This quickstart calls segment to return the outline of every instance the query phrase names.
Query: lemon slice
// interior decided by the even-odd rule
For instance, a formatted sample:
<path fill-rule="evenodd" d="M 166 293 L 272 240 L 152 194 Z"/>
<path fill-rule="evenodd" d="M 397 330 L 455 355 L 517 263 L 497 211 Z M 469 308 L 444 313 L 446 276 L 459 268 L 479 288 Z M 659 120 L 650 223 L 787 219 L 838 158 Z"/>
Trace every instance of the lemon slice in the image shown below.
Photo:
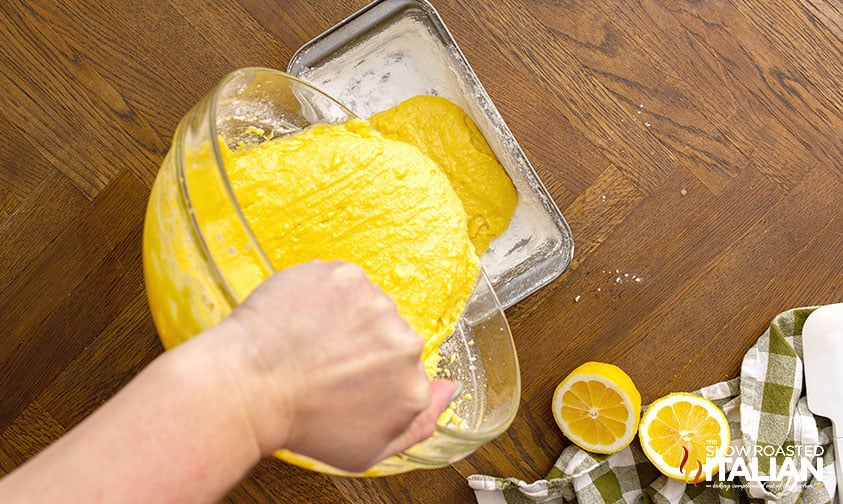
<path fill-rule="evenodd" d="M 574 370 L 558 385 L 554 393 L 552 406 L 554 419 L 566 437 L 575 444 L 590 452 L 606 454 L 616 453 L 628 445 L 635 437 L 640 417 L 641 397 L 632 380 L 625 372 L 615 365 L 599 362 L 587 362 Z"/>
<path fill-rule="evenodd" d="M 665 475 L 671 478 L 687 482 L 696 483 L 716 474 L 730 444 L 730 431 L 728 423 L 722 410 L 709 400 L 699 396 L 687 393 L 674 393 L 661 398 L 652 403 L 643 414 L 639 430 L 639 436 L 642 448 L 648 459 Z"/>

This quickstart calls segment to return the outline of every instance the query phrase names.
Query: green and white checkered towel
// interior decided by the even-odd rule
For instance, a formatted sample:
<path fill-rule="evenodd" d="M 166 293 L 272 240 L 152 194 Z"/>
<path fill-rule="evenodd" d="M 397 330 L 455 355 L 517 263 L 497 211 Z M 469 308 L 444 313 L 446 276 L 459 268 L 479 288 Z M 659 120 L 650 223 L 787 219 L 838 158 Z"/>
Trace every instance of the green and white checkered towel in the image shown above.
<path fill-rule="evenodd" d="M 573 445 L 564 450 L 545 479 L 530 483 L 514 478 L 500 478 L 483 475 L 470 475 L 467 482 L 475 492 L 478 504 L 497 504 L 582 502 L 729 503 L 771 501 L 786 503 L 831 503 L 836 490 L 831 424 L 828 419 L 812 415 L 808 408 L 803 386 L 801 329 L 814 307 L 795 309 L 779 314 L 743 359 L 740 377 L 706 387 L 695 392 L 713 401 L 724 410 L 731 427 L 732 442 L 725 470 L 715 475 L 712 480 L 694 485 L 666 478 L 645 458 L 637 439 L 627 448 L 611 456 L 591 454 Z"/>

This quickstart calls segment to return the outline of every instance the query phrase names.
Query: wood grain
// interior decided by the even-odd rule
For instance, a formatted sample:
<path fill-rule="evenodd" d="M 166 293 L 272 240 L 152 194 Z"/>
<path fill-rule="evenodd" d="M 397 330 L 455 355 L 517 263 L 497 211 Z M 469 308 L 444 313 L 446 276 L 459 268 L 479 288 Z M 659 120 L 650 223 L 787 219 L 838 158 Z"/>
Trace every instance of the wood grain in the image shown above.
<path fill-rule="evenodd" d="M 588 359 L 619 363 L 635 380 L 646 403 L 669 391 L 693 389 L 737 375 L 742 356 L 776 314 L 789 308 L 843 301 L 843 66 L 843 9 L 838 1 L 816 0 L 693 2 L 663 0 L 603 1 L 437 0 L 433 3 L 573 229 L 576 256 L 564 275 L 507 311 L 522 366 L 522 405 L 511 429 L 469 457 L 446 468 L 375 479 L 346 479 L 309 472 L 273 459 L 264 460 L 225 498 L 228 503 L 472 502 L 465 477 L 476 472 L 531 480 L 544 477 L 567 442 L 556 428 L 548 405 L 554 387 L 569 371 Z M 162 351 L 146 304 L 140 255 L 144 211 L 149 190 L 180 118 L 230 70 L 244 66 L 283 67 L 301 45 L 365 5 L 366 1 L 218 0 L 143 2 L 94 0 L 90 2 L 14 0 L 0 5 L 0 273 L 0 475 L 7 474 L 91 413 Z"/>

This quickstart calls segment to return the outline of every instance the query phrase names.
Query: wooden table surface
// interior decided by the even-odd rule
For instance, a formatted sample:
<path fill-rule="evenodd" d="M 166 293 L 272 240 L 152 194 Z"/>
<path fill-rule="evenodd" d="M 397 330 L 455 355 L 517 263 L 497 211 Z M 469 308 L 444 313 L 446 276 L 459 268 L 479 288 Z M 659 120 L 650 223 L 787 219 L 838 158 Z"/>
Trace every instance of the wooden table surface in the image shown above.
<path fill-rule="evenodd" d="M 378 479 L 347 479 L 308 472 L 268 458 L 229 495 L 229 502 L 471 502 L 465 477 L 476 472 L 531 480 L 543 477 L 565 445 L 548 407 L 554 387 L 570 370 L 587 360 L 610 361 L 623 367 L 637 383 L 645 403 L 671 391 L 687 391 L 737 375 L 743 354 L 777 313 L 793 307 L 843 301 L 843 8 L 837 0 L 602 1 L 433 0 L 445 22 L 571 226 L 576 244 L 574 260 L 558 280 L 507 311 L 521 361 L 523 390 L 520 412 L 508 432 L 451 467 Z M 225 74 L 243 65 L 285 68 L 296 48 L 365 5 L 365 1 L 208 0 L 143 2 L 118 0 L 12 2 L 0 2 L 0 333 L 0 475 L 9 472 L 84 418 L 162 351 L 146 305 L 141 264 L 142 223 L 149 189 L 181 116 Z"/>

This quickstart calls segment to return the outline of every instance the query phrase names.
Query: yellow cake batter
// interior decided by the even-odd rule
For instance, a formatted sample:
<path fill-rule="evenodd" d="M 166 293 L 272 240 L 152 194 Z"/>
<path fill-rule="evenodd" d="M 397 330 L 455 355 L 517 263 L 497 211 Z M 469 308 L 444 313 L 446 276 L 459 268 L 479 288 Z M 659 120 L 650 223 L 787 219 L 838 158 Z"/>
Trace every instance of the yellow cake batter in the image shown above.
<path fill-rule="evenodd" d="M 476 125 L 461 108 L 445 98 L 421 95 L 409 99 L 396 106 L 374 115 L 369 120 L 373 126 L 386 137 L 415 145 L 425 154 L 435 161 L 449 178 L 451 184 L 463 203 L 468 219 L 469 233 L 479 256 L 484 253 L 492 240 L 506 229 L 517 203 L 517 196 L 514 186 Z"/>
<path fill-rule="evenodd" d="M 396 303 L 399 313 L 426 341 L 424 356 L 429 367 L 435 367 L 436 362 L 429 358 L 452 331 L 477 280 L 479 260 L 468 237 L 466 216 L 461 203 L 446 177 L 435 163 L 411 145 L 383 138 L 364 121 L 356 120 L 340 125 L 316 125 L 300 133 L 236 151 L 223 150 L 223 160 L 237 200 L 258 241 L 276 270 L 315 259 L 329 260 L 340 259 L 358 264 Z"/>

